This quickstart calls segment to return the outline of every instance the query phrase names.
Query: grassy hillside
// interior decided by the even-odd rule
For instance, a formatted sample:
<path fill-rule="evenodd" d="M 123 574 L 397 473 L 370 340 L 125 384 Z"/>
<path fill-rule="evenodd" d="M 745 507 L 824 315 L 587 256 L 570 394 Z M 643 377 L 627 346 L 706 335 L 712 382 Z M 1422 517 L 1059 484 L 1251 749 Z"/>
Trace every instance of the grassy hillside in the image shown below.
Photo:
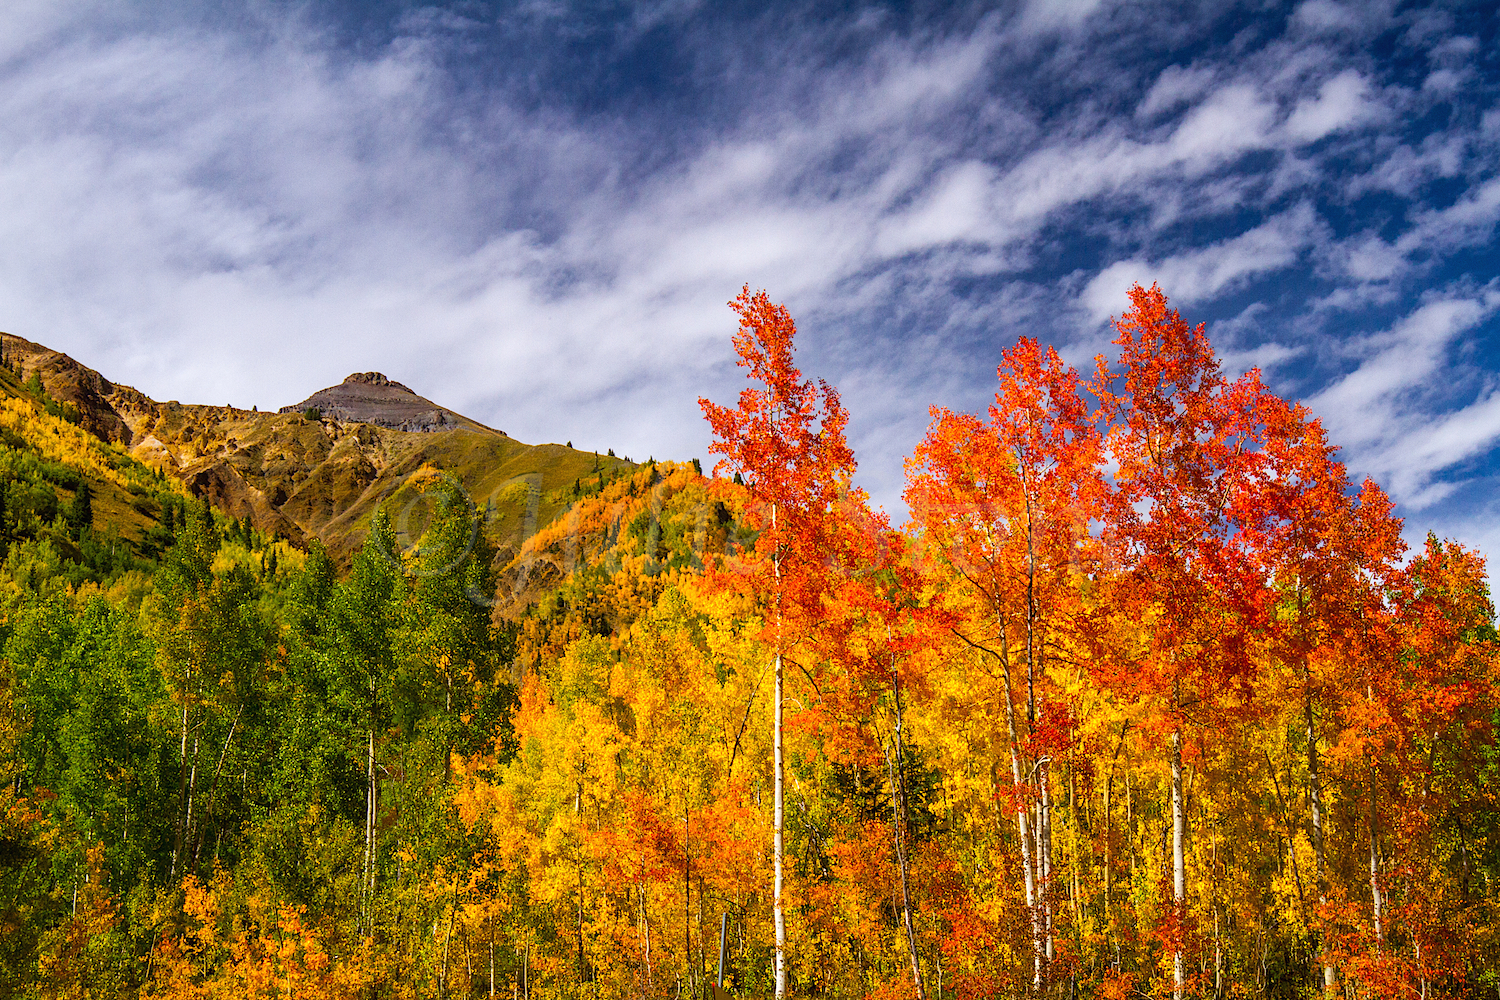
<path fill-rule="evenodd" d="M 406 483 L 418 470 L 433 469 L 451 478 L 473 502 L 476 520 L 503 565 L 526 537 L 550 522 L 576 498 L 593 493 L 637 468 L 636 464 L 555 444 L 528 445 L 476 423 L 423 434 L 311 415 L 156 401 L 129 387 L 117 385 L 65 355 L 5 334 L 0 340 L 9 364 L 11 393 L 24 395 L 20 382 L 29 380 L 71 416 L 72 434 L 91 437 L 104 453 L 135 458 L 143 467 L 180 482 L 187 493 L 205 498 L 229 517 L 249 520 L 259 532 L 303 546 L 318 538 L 339 565 L 347 566 L 368 531 L 369 518 L 378 506 L 388 503 L 405 539 L 420 535 L 421 506 Z M 158 513 L 122 485 L 100 494 L 100 513 L 111 525 L 118 514 L 122 533 L 140 540 Z"/>
<path fill-rule="evenodd" d="M 89 582 L 109 585 L 129 573 L 148 568 L 171 541 L 171 532 L 163 523 L 164 512 L 185 500 L 174 483 L 130 456 L 119 444 L 106 442 L 80 426 L 78 410 L 52 399 L 34 377 L 26 382 L 8 367 L 0 367 L 0 474 L 3 478 L 0 544 L 7 567 L 6 586 L 30 586 L 38 589 Z"/>

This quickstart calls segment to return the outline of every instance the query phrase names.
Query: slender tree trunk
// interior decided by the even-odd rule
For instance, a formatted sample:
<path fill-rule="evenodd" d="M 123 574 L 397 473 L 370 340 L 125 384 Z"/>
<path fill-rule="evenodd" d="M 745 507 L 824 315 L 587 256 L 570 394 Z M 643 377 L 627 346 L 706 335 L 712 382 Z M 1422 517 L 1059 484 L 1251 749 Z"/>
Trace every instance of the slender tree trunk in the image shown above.
<path fill-rule="evenodd" d="M 782 653 L 782 587 L 779 550 L 773 554 L 773 571 L 776 606 L 776 652 L 774 670 L 773 718 L 773 908 L 775 949 L 774 992 L 775 1000 L 783 1000 L 787 995 L 786 930 L 783 895 L 784 885 L 784 756 L 783 733 L 784 689 Z M 777 505 L 772 503 L 772 534 L 777 532 Z"/>
<path fill-rule="evenodd" d="M 456 909 L 457 881 L 455 876 L 452 898 L 450 902 L 450 917 L 445 932 L 443 953 L 441 965 L 438 992 L 438 1000 L 442 1000 L 446 991 L 452 932 Z"/>
<path fill-rule="evenodd" d="M 1372 764 L 1370 770 L 1368 805 L 1368 852 L 1369 876 L 1372 904 L 1373 927 L 1377 949 L 1383 948 L 1383 896 L 1380 885 L 1378 834 L 1378 815 L 1376 805 L 1376 771 Z"/>
<path fill-rule="evenodd" d="M 646 972 L 648 992 L 653 988 L 654 978 L 651 954 L 651 929 L 646 889 L 644 883 L 640 887 L 640 895 L 642 916 L 644 929 L 644 943 Z"/>
<path fill-rule="evenodd" d="M 1281 791 L 1275 767 L 1268 750 L 1264 754 L 1280 809 L 1282 826 L 1285 830 L 1288 843 L 1292 843 L 1295 828 L 1290 819 L 1287 805 Z M 1303 920 L 1307 920 L 1305 893 L 1295 850 L 1288 851 L 1295 885 L 1298 893 L 1299 907 Z M 1289 767 L 1289 785 L 1291 781 L 1290 766 Z M 1281 840 L 1278 834 L 1278 845 Z"/>
<path fill-rule="evenodd" d="M 1122 726 L 1119 740 L 1111 759 L 1110 768 L 1105 784 L 1103 816 L 1105 861 L 1104 925 L 1113 940 L 1114 933 L 1110 920 L 1112 891 L 1113 887 L 1114 841 L 1112 815 L 1112 798 L 1113 782 L 1129 723 L 1126 721 Z"/>
<path fill-rule="evenodd" d="M 926 996 L 912 916 L 911 896 L 909 881 L 909 858 L 906 845 L 907 809 L 904 780 L 903 716 L 898 675 L 893 658 L 891 672 L 895 710 L 895 763 L 887 750 L 887 761 L 892 790 L 893 827 L 896 856 L 901 882 L 904 926 L 907 940 L 912 977 L 918 1000 L 925 1000 Z"/>
<path fill-rule="evenodd" d="M 1050 797 L 1050 758 L 1043 758 L 1036 766 L 1036 778 L 1039 792 L 1038 803 L 1038 896 L 1044 940 L 1044 952 L 1046 961 L 1050 964 L 1054 958 L 1054 917 L 1052 903 L 1051 882 L 1053 870 L 1052 859 L 1052 801 Z"/>
<path fill-rule="evenodd" d="M 690 994 L 693 988 L 693 977 L 691 963 L 692 948 L 691 919 L 691 862 L 690 839 L 690 815 L 685 796 L 684 805 L 684 846 L 685 860 L 684 883 L 684 943 L 683 960 L 684 976 Z"/>
<path fill-rule="evenodd" d="M 578 889 L 577 904 L 577 959 L 580 982 L 580 988 L 587 980 L 587 966 L 584 947 L 584 923 L 583 900 L 584 890 L 582 872 L 582 860 L 580 856 L 575 856 Z M 579 845 L 575 845 L 575 852 Z"/>
<path fill-rule="evenodd" d="M 1103 838 L 1104 856 L 1104 873 L 1103 919 L 1106 930 L 1110 934 L 1111 899 L 1113 888 L 1113 851 L 1112 796 L 1112 788 L 1114 776 L 1113 761 L 1106 779 L 1103 796 L 1103 809 L 1102 816 L 1104 824 Z"/>
<path fill-rule="evenodd" d="M 1079 833 L 1084 827 L 1079 821 L 1079 811 L 1080 805 L 1076 789 L 1076 768 L 1070 754 L 1070 761 L 1068 767 L 1069 861 L 1069 895 L 1070 917 L 1077 926 L 1081 914 L 1087 914 L 1087 901 L 1083 898 L 1080 871 Z"/>
<path fill-rule="evenodd" d="M 1380 887 L 1379 872 L 1378 817 L 1376 800 L 1377 788 L 1377 769 L 1373 758 L 1368 758 L 1369 782 L 1368 809 L 1368 856 L 1372 909 L 1372 920 L 1377 952 L 1384 949 L 1383 895 Z M 1367 703 L 1374 703 L 1373 684 L 1367 679 L 1366 690 Z"/>
<path fill-rule="evenodd" d="M 1033 971 L 1033 989 L 1039 991 L 1042 985 L 1044 955 L 1043 932 L 1040 916 L 1029 805 L 1023 801 L 1018 801 L 1014 810 L 1022 858 L 1023 880 L 1032 933 Z M 1010 758 L 1013 781 L 1017 792 L 1027 784 L 1030 775 L 1023 772 L 1009 667 L 1006 661 L 1009 651 L 1002 634 L 1001 663 Z"/>
<path fill-rule="evenodd" d="M 1026 606 L 1027 718 L 1029 734 L 1034 734 L 1037 721 L 1036 677 L 1041 669 L 1038 636 L 1039 616 L 1035 593 L 1036 564 L 1035 530 L 1029 485 L 1024 472 L 1026 467 L 1024 455 L 1017 453 L 1026 517 L 1027 557 Z M 1036 904 L 1040 911 L 1038 918 L 1041 928 L 1041 948 L 1046 961 L 1050 962 L 1054 956 L 1053 919 L 1048 882 L 1051 872 L 1051 802 L 1048 793 L 1047 763 L 1037 763 L 1034 770 L 1038 791 L 1035 830 L 1035 861 L 1037 868 L 1037 893 Z"/>
<path fill-rule="evenodd" d="M 1327 890 L 1323 794 L 1312 693 L 1304 663 L 1305 694 L 1304 699 L 1304 718 L 1306 731 L 1312 844 L 1314 851 L 1316 885 L 1320 909 L 1327 905 Z M 1325 942 L 1320 941 L 1320 955 L 1324 993 L 1333 993 L 1336 985 L 1336 971 L 1330 960 L 1328 949 Z"/>
<path fill-rule="evenodd" d="M 209 803 L 206 811 L 210 816 L 217 812 L 219 782 L 229 746 L 230 746 L 243 713 L 244 705 L 240 704 L 235 717 L 221 749 L 211 782 L 209 793 Z M 193 864 L 196 869 L 200 859 L 203 837 L 196 840 L 193 853 Z"/>
<path fill-rule="evenodd" d="M 1214 993 L 1216 998 L 1222 995 L 1223 987 L 1223 956 L 1220 929 L 1220 919 L 1219 908 L 1215 904 L 1214 911 Z"/>
<path fill-rule="evenodd" d="M 1186 818 L 1183 789 L 1182 745 L 1181 724 L 1171 733 L 1171 788 L 1173 880 L 1174 906 L 1178 923 L 1177 939 L 1174 949 L 1174 1000 L 1181 1000 L 1184 991 L 1185 977 L 1184 955 L 1181 936 L 1185 910 L 1185 836 Z"/>
<path fill-rule="evenodd" d="M 1023 473 L 1021 478 L 1027 521 L 1027 569 L 1026 624 L 1027 688 L 1027 702 L 1028 724 L 1034 729 L 1036 720 L 1035 676 L 1036 672 L 1035 629 L 1037 615 L 1035 597 L 1035 558 L 1034 535 L 1029 489 Z M 1018 454 L 1018 465 L 1024 469 L 1023 462 Z"/>
<path fill-rule="evenodd" d="M 773 706 L 774 727 L 773 740 L 773 904 L 775 947 L 775 997 L 780 1000 L 787 995 L 786 930 L 783 902 L 784 874 L 784 759 L 783 736 L 783 672 L 782 657 L 778 651 L 775 659 Z"/>
<path fill-rule="evenodd" d="M 365 839 L 361 891 L 361 917 L 364 931 L 368 932 L 373 926 L 373 899 L 375 879 L 375 837 L 377 806 L 377 786 L 374 761 L 374 730 L 372 722 L 367 741 L 367 780 L 366 795 L 367 803 L 364 835 Z"/>
<path fill-rule="evenodd" d="M 186 794 L 186 810 L 183 839 L 184 868 L 188 867 L 186 859 L 190 854 L 196 861 L 196 833 L 194 828 L 195 816 L 194 810 L 198 764 L 201 751 L 201 741 L 195 733 L 192 741 L 193 745 Z"/>
<path fill-rule="evenodd" d="M 174 844 L 170 869 L 170 876 L 175 878 L 182 855 L 185 837 L 185 816 L 187 800 L 187 749 L 189 710 L 188 702 L 184 701 L 180 715 L 179 788 L 179 797 L 174 834 Z"/>

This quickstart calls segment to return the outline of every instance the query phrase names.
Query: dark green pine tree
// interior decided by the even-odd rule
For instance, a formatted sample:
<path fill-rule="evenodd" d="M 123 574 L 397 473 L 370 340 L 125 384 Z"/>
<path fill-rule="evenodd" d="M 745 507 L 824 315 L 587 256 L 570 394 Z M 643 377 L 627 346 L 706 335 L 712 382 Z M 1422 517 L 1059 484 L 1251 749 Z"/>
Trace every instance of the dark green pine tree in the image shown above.
<path fill-rule="evenodd" d="M 92 490 L 86 480 L 80 480 L 74 496 L 65 514 L 65 521 L 70 535 L 76 539 L 81 539 L 85 529 L 91 528 L 93 519 L 92 504 Z"/>

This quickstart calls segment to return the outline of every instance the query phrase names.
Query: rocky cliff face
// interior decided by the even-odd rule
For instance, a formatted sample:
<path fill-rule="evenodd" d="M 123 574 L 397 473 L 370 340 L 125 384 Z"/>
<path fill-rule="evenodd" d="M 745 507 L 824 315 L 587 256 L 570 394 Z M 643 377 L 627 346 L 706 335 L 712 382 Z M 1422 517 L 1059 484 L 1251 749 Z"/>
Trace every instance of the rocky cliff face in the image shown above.
<path fill-rule="evenodd" d="M 262 532 L 279 534 L 299 545 L 319 538 L 337 561 L 345 561 L 364 539 L 370 514 L 383 502 L 396 497 L 408 477 L 425 466 L 446 472 L 470 494 L 490 540 L 505 551 L 566 507 L 574 482 L 626 463 L 557 445 L 530 446 L 426 399 L 377 372 L 360 373 L 277 413 L 153 400 L 137 390 L 110 381 L 66 355 L 18 337 L 0 333 L 0 350 L 23 381 L 36 373 L 49 396 L 77 410 L 77 423 L 102 439 L 124 445 L 134 457 L 179 479 L 189 493 L 206 498 L 236 519 L 248 516 Z"/>
<path fill-rule="evenodd" d="M 131 394 L 145 398 L 127 387 L 116 386 L 97 373 L 66 355 L 22 338 L 0 333 L 0 354 L 23 382 L 36 373 L 47 392 L 53 399 L 72 407 L 79 412 L 79 425 L 103 440 L 125 444 L 130 442 L 131 431 L 110 400 L 119 394 L 123 402 Z"/>
<path fill-rule="evenodd" d="M 281 413 L 302 413 L 312 409 L 342 422 L 359 422 L 407 432 L 426 433 L 466 426 L 476 430 L 493 431 L 487 427 L 427 400 L 400 383 L 391 380 L 379 372 L 350 374 L 340 385 L 320 390 L 300 403 L 280 408 Z"/>

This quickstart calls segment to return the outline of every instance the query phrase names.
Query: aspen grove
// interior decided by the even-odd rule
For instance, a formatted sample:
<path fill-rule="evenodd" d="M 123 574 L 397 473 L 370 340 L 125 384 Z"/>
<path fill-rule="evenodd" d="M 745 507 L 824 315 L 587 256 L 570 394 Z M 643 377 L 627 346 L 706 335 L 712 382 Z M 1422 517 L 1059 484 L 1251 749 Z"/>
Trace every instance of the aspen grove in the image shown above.
<path fill-rule="evenodd" d="M 1116 325 L 1115 353 L 1081 372 L 1025 337 L 999 356 L 994 404 L 980 414 L 938 408 L 906 466 L 908 523 L 896 528 L 858 487 L 838 390 L 797 370 L 793 318 L 762 291 L 737 296 L 735 350 L 750 384 L 733 403 L 702 400 L 718 465 L 655 462 L 591 488 L 519 551 L 498 559 L 472 531 L 462 490 L 435 472 L 418 482 L 438 511 L 421 544 L 402 552 L 383 514 L 342 578 L 318 548 L 283 573 L 246 573 L 220 517 L 193 506 L 143 598 L 83 587 L 47 594 L 6 590 L 0 905 L 3 995 L 185 997 L 810 997 L 932 1000 L 993 997 L 1487 997 L 1500 988 L 1500 652 L 1483 559 L 1436 536 L 1408 552 L 1391 502 L 1374 482 L 1353 483 L 1316 418 L 1267 389 L 1258 371 L 1226 376 L 1202 326 L 1187 323 L 1158 288 L 1132 287 Z M 510 609 L 488 596 L 539 592 Z"/>

